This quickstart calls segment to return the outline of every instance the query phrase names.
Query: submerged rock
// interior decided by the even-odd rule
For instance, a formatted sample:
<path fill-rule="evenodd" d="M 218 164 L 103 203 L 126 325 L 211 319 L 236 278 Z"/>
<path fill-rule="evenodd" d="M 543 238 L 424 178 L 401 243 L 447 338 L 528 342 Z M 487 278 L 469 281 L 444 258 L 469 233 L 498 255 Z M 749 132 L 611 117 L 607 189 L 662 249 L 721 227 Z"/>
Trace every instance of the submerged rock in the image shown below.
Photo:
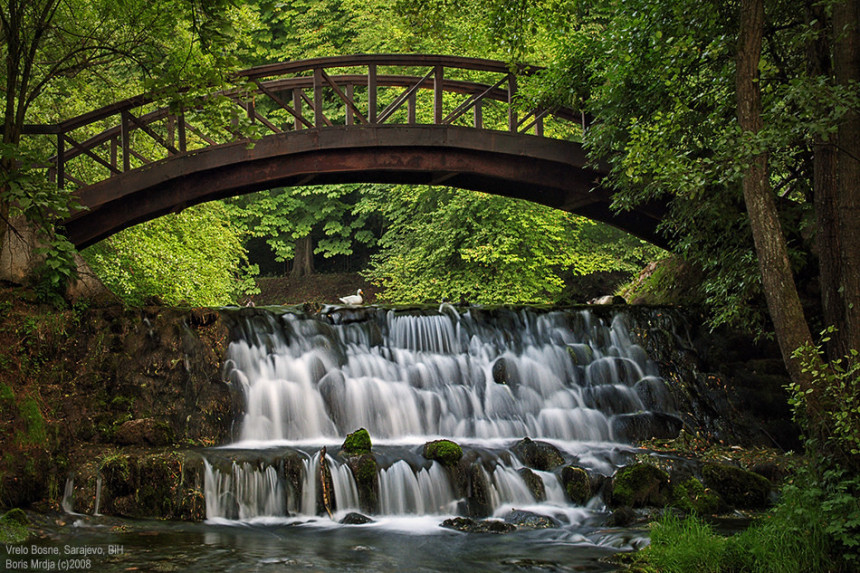
<path fill-rule="evenodd" d="M 465 517 L 457 517 L 443 521 L 441 527 L 455 530 L 467 533 L 486 533 L 501 534 L 513 532 L 518 528 L 514 525 L 503 521 L 493 520 L 485 520 L 477 521 L 473 519 Z"/>
<path fill-rule="evenodd" d="M 362 514 L 355 512 L 350 512 L 339 521 L 340 524 L 351 525 L 361 525 L 376 522 L 373 519 Z"/>
<path fill-rule="evenodd" d="M 539 441 L 534 441 L 527 437 L 514 444 L 511 450 L 526 466 L 542 471 L 550 471 L 564 463 L 564 458 L 559 450 L 554 446 L 548 443 Z"/>
<path fill-rule="evenodd" d="M 560 527 L 561 525 L 558 521 L 550 517 L 532 512 L 517 509 L 513 509 L 505 515 L 503 519 L 507 523 L 514 525 L 518 528 L 533 529 L 544 529 Z"/>

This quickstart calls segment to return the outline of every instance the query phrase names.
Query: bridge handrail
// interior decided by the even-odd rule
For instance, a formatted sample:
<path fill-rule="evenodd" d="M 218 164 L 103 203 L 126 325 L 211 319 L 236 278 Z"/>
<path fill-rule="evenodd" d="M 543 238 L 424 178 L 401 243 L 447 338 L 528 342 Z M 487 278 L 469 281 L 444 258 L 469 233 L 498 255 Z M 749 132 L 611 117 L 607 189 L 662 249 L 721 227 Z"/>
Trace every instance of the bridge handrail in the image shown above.
<path fill-rule="evenodd" d="M 533 66 L 512 66 L 500 61 L 440 55 L 406 54 L 359 55 L 324 57 L 264 65 L 238 72 L 235 78 L 253 83 L 254 87 L 250 92 L 240 87 L 215 91 L 202 97 L 224 96 L 231 99 L 247 113 L 249 119 L 277 133 L 282 130 L 257 112 L 254 96 L 263 94 L 294 117 L 293 129 L 316 128 L 332 124 L 323 111 L 322 89 L 332 91 L 346 106 L 346 122 L 383 123 L 405 104 L 409 106 L 409 123 L 414 123 L 415 92 L 419 89 L 432 89 L 434 94 L 434 124 L 450 123 L 471 109 L 475 111 L 474 127 L 484 128 L 479 106 L 485 100 L 501 101 L 507 105 L 507 130 L 523 133 L 534 128 L 535 135 L 543 136 L 543 119 L 549 115 L 578 125 L 580 115 L 567 108 L 533 109 L 520 118 L 514 104 L 517 87 L 516 75 L 530 75 L 541 69 Z M 49 171 L 61 187 L 68 179 L 82 186 L 87 185 L 66 173 L 65 164 L 72 159 L 85 155 L 108 169 L 111 177 L 131 168 L 130 157 L 145 163 L 151 162 L 131 146 L 130 134 L 134 129 L 147 133 L 170 155 L 187 151 L 184 130 L 189 129 L 211 145 L 216 143 L 187 123 L 185 113 L 175 114 L 166 106 L 136 117 L 131 111 L 165 98 L 164 92 L 138 95 L 51 125 L 26 125 L 23 134 L 57 135 L 57 154 L 49 159 L 52 165 Z M 466 70 L 502 74 L 501 79 L 493 85 L 445 77 L 445 69 Z M 79 142 L 72 137 L 71 131 L 118 116 L 119 124 Z M 424 77 L 410 75 L 377 74 L 378 67 L 431 67 Z M 469 95 L 469 99 L 447 115 L 443 112 L 442 95 L 445 91 Z M 379 87 L 407 88 L 380 112 L 378 108 L 377 93 Z M 353 99 L 353 89 L 358 86 L 367 88 L 367 109 L 360 110 Z M 165 118 L 170 123 L 169 136 L 162 137 L 150 128 Z M 328 74 L 325 70 L 365 67 L 367 74 Z M 95 154 L 96 149 L 107 142 L 111 143 L 110 160 Z M 294 100 L 287 104 L 274 92 L 292 90 Z M 118 148 L 121 143 L 122 167 L 117 164 Z M 312 111 L 307 118 L 302 111 L 304 104 Z M 176 129 L 179 133 L 179 142 L 173 141 Z M 312 75 L 282 76 L 308 72 Z M 312 89 L 311 96 L 304 92 Z"/>

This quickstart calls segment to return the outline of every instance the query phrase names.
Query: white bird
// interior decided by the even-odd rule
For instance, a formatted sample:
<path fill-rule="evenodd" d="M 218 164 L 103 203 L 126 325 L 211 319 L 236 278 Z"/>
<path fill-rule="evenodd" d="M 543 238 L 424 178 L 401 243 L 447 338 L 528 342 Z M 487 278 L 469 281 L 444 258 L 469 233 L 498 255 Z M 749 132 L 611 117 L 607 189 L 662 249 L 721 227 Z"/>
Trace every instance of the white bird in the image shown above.
<path fill-rule="evenodd" d="M 348 305 L 361 305 L 363 302 L 363 290 L 359 288 L 356 295 L 349 295 L 344 297 L 340 297 L 340 301 Z"/>

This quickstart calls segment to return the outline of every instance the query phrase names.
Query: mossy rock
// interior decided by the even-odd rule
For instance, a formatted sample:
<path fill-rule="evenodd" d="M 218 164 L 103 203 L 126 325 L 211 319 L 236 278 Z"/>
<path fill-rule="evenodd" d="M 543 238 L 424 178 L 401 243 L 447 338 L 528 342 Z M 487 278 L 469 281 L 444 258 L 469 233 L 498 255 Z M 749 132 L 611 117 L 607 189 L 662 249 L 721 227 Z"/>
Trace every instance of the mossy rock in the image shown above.
<path fill-rule="evenodd" d="M 456 443 L 450 440 L 444 439 L 425 443 L 423 450 L 423 458 L 437 461 L 447 466 L 455 466 L 463 456 L 462 448 Z"/>
<path fill-rule="evenodd" d="M 687 512 L 694 512 L 700 515 L 714 514 L 720 512 L 724 505 L 724 503 L 720 496 L 714 491 L 705 487 L 698 479 L 692 477 L 682 482 L 672 486 L 672 505 Z"/>
<path fill-rule="evenodd" d="M 548 443 L 539 441 L 534 441 L 527 437 L 515 444 L 511 449 L 514 454 L 528 467 L 542 471 L 550 471 L 564 463 L 564 458 L 559 450 L 554 446 Z"/>
<path fill-rule="evenodd" d="M 529 490 L 532 494 L 537 502 L 542 502 L 546 500 L 546 491 L 544 482 L 538 475 L 528 468 L 520 468 L 517 472 L 522 478 Z"/>
<path fill-rule="evenodd" d="M 638 507 L 652 506 L 661 507 L 667 504 L 669 500 L 669 477 L 666 472 L 650 464 L 637 463 L 619 469 L 612 478 L 611 505 L 615 507 L 623 506 Z"/>
<path fill-rule="evenodd" d="M 378 463 L 372 454 L 361 454 L 363 455 L 349 457 L 347 464 L 354 477 L 359 498 L 359 503 L 361 510 L 367 513 L 373 513 L 377 511 L 379 486 L 378 470 Z"/>
<path fill-rule="evenodd" d="M 586 471 L 582 468 L 570 465 L 563 467 L 561 476 L 564 488 L 567 495 L 571 502 L 581 506 L 586 504 L 592 495 L 591 481 Z"/>
<path fill-rule="evenodd" d="M 366 429 L 360 428 L 347 436 L 342 446 L 342 451 L 349 455 L 354 455 L 369 454 L 371 451 L 372 445 L 369 433 Z"/>
<path fill-rule="evenodd" d="M 707 463 L 702 467 L 702 474 L 705 485 L 718 493 L 726 503 L 735 508 L 750 509 L 762 508 L 768 506 L 771 484 L 767 479 L 757 474 L 738 467 L 725 464 Z"/>
<path fill-rule="evenodd" d="M 14 544 L 23 543 L 29 536 L 28 526 L 30 523 L 29 519 L 24 511 L 15 507 L 0 517 L 0 543 L 7 544 Z"/>

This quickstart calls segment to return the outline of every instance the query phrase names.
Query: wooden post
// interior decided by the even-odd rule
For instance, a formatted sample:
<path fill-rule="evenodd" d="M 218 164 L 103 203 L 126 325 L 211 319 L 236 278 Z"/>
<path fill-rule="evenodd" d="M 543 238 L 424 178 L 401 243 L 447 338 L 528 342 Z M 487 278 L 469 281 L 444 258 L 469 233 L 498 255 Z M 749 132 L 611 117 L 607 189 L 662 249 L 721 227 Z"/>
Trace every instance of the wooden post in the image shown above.
<path fill-rule="evenodd" d="M 178 117 L 178 137 L 179 151 L 184 153 L 187 149 L 186 128 L 186 123 L 184 113 L 184 107 L 180 107 L 180 111 Z"/>
<path fill-rule="evenodd" d="M 322 82 L 323 81 L 321 68 L 315 68 L 314 71 L 313 81 L 314 91 L 314 124 L 316 128 L 320 128 L 324 126 L 323 111 Z"/>
<path fill-rule="evenodd" d="M 408 114 L 408 124 L 416 124 L 416 96 L 415 91 L 408 96 L 407 104 Z"/>
<path fill-rule="evenodd" d="M 473 124 L 476 129 L 483 129 L 483 121 L 482 104 L 482 100 L 478 100 L 473 107 L 474 120 Z"/>
<path fill-rule="evenodd" d="M 123 110 L 121 113 L 121 134 L 123 158 L 123 171 L 130 171 L 130 130 L 128 112 Z"/>
<path fill-rule="evenodd" d="M 354 115 L 352 107 L 349 103 L 345 103 L 346 119 L 346 125 L 354 125 Z M 346 95 L 349 100 L 354 101 L 354 87 L 351 83 L 346 85 Z"/>
<path fill-rule="evenodd" d="M 540 111 L 536 119 L 535 128 L 535 135 L 543 137 L 543 115 Z"/>
<path fill-rule="evenodd" d="M 59 189 L 63 189 L 65 184 L 64 151 L 65 143 L 65 133 L 61 131 L 57 137 L 57 186 Z"/>
<path fill-rule="evenodd" d="M 303 105 L 303 99 L 301 95 L 301 88 L 295 88 L 292 90 L 293 98 L 293 107 L 298 115 L 301 116 L 303 115 L 302 109 Z M 302 121 L 297 117 L 294 120 L 294 130 L 300 130 L 304 128 Z"/>
<path fill-rule="evenodd" d="M 375 64 L 369 64 L 368 69 L 368 122 L 372 124 L 377 123 L 377 69 Z"/>
<path fill-rule="evenodd" d="M 444 88 L 443 84 L 444 74 L 444 67 L 438 64 L 435 69 L 434 82 L 434 124 L 441 125 L 443 118 L 443 100 Z"/>
<path fill-rule="evenodd" d="M 514 106 L 514 99 L 517 88 L 517 82 L 516 77 L 510 73 L 508 81 L 508 92 L 507 96 L 508 110 L 508 123 L 509 131 L 516 133 L 518 122 L 517 113 Z"/>
<path fill-rule="evenodd" d="M 117 137 L 112 137 L 110 141 L 110 160 L 111 166 L 115 169 L 117 168 L 118 150 L 118 142 Z M 111 177 L 115 175 L 111 172 Z"/>

